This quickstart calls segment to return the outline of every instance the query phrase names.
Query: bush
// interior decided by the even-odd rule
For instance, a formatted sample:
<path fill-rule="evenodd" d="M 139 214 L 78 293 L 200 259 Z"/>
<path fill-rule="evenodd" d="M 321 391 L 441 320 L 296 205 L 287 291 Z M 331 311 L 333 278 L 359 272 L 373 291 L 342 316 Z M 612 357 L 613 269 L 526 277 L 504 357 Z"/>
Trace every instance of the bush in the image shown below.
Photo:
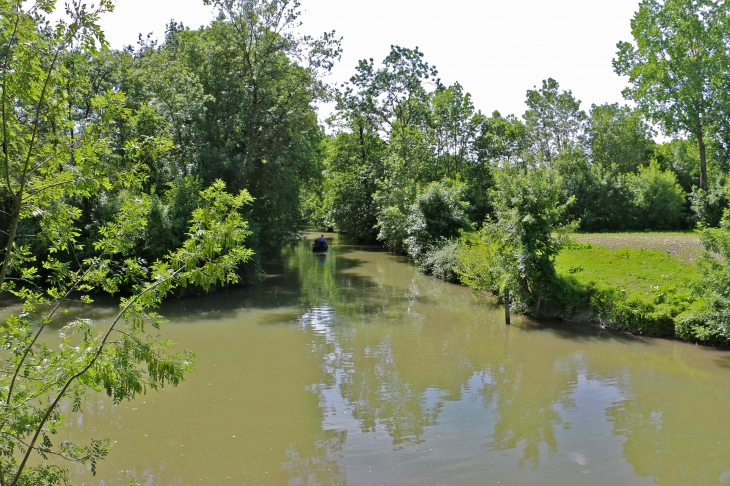
<path fill-rule="evenodd" d="M 528 308 L 535 306 L 538 313 L 542 295 L 555 279 L 554 260 L 562 245 L 564 231 L 573 228 L 564 225 L 563 220 L 568 204 L 561 204 L 562 186 L 556 172 L 545 168 L 526 170 L 509 165 L 495 172 L 496 189 L 491 192 L 496 220 L 485 225 L 483 231 L 488 241 L 496 244 L 495 261 L 500 280 L 499 291 L 510 290 L 515 296 L 515 300 Z"/>
<path fill-rule="evenodd" d="M 497 293 L 500 289 L 501 276 L 497 264 L 497 257 L 498 247 L 495 241 L 491 241 L 484 231 L 463 236 L 457 252 L 457 262 L 456 269 L 461 283 L 478 291 L 484 292 Z"/>
<path fill-rule="evenodd" d="M 652 161 L 648 167 L 641 167 L 638 174 L 630 176 L 630 184 L 632 188 L 636 219 L 642 229 L 659 230 L 677 229 L 685 218 L 685 194 L 682 188 L 678 183 L 676 175 L 670 171 L 662 171 L 656 161 Z"/>
<path fill-rule="evenodd" d="M 574 208 L 570 211 L 580 219 L 581 229 L 589 232 L 604 231 L 625 231 L 635 228 L 635 222 L 633 218 L 632 192 L 629 183 L 629 175 L 618 172 L 618 167 L 605 168 L 599 165 L 593 165 L 588 173 L 583 187 L 576 194 L 577 200 Z"/>
<path fill-rule="evenodd" d="M 685 340 L 698 341 L 726 345 L 730 344 L 730 216 L 726 210 L 720 228 L 704 230 L 701 235 L 701 239 L 706 251 L 705 255 L 697 261 L 702 277 L 701 283 L 696 286 L 696 294 L 698 301 L 691 309 L 680 317 L 677 327 L 677 335 Z"/>
<path fill-rule="evenodd" d="M 594 315 L 599 318 L 601 322 L 612 328 L 654 336 L 672 336 L 674 332 L 674 318 L 678 312 L 673 306 L 654 302 L 646 301 L 633 297 L 627 297 L 626 293 L 616 288 L 590 286 L 590 308 Z"/>
<path fill-rule="evenodd" d="M 401 253 L 405 253 L 406 249 L 405 240 L 407 236 L 406 228 L 407 222 L 407 216 L 403 214 L 398 206 L 389 206 L 379 211 L 378 220 L 376 227 L 379 231 L 377 237 L 378 240 L 382 241 L 388 250 Z"/>
<path fill-rule="evenodd" d="M 428 254 L 445 245 L 447 241 L 458 235 L 461 230 L 471 228 L 466 212 L 467 203 L 461 200 L 463 193 L 463 185 L 452 181 L 441 181 L 429 184 L 426 189 L 418 194 L 416 201 L 410 208 L 406 223 L 406 237 L 404 243 L 409 255 L 419 262 Z"/>
<path fill-rule="evenodd" d="M 429 251 L 424 257 L 421 264 L 421 270 L 428 275 L 432 275 L 447 282 L 455 283 L 459 282 L 459 241 L 452 241 L 440 248 Z"/>

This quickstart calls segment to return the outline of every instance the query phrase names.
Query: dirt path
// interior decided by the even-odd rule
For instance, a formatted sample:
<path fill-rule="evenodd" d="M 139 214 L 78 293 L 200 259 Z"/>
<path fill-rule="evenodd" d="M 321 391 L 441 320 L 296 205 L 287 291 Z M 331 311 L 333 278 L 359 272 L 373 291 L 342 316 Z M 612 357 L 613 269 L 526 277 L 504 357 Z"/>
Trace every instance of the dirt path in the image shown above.
<path fill-rule="evenodd" d="M 604 246 L 611 249 L 629 248 L 636 249 L 648 249 L 665 251 L 681 262 L 687 264 L 694 264 L 697 258 L 702 255 L 703 249 L 697 233 L 688 233 L 669 232 L 667 233 L 614 233 L 574 234 L 571 238 L 577 242 Z"/>

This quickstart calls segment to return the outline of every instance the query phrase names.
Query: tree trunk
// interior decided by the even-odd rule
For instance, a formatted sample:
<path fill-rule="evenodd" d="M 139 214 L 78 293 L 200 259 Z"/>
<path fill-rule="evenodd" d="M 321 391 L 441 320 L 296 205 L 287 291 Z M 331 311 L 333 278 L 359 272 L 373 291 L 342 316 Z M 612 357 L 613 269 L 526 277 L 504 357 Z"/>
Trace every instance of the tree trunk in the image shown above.
<path fill-rule="evenodd" d="M 12 217 L 11 227 L 9 232 L 3 261 L 0 267 L 0 286 L 5 281 L 12 253 L 12 250 L 19 222 L 21 209 L 22 209 L 22 195 L 16 200 Z"/>
<path fill-rule="evenodd" d="M 707 191 L 706 157 L 706 149 L 703 137 L 703 132 L 701 124 L 698 123 L 697 139 L 700 157 L 700 188 Z"/>

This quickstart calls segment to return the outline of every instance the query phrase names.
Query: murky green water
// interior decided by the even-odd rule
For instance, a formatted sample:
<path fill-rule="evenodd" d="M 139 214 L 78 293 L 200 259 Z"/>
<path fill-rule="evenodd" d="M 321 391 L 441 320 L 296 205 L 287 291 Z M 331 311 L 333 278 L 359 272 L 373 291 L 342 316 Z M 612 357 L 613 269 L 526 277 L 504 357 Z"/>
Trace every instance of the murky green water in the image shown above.
<path fill-rule="evenodd" d="M 469 290 L 423 276 L 405 260 L 372 248 L 353 246 L 336 237 L 328 256 L 312 255 L 305 241 L 284 251 L 282 258 L 267 265 L 268 276 L 260 287 L 171 303 L 163 310 L 170 320 L 163 332 L 198 355 L 197 369 L 184 385 L 114 407 L 100 396 L 65 431 L 74 438 L 109 437 L 116 443 L 96 478 L 79 469 L 80 484 L 122 485 L 134 476 L 143 485 L 231 484 L 312 485 L 440 484 L 459 485 L 533 484 L 538 485 L 730 485 L 730 354 L 675 342 L 611 335 L 592 328 L 513 319 L 513 327 L 503 326 L 503 312 L 479 301 Z"/>

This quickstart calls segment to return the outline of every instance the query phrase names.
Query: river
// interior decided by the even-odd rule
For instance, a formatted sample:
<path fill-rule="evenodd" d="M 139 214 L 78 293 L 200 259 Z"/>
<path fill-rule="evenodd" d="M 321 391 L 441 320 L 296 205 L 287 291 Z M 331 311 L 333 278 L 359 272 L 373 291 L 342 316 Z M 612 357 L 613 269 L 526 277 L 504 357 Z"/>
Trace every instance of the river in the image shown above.
<path fill-rule="evenodd" d="M 474 485 L 705 485 L 730 484 L 730 353 L 677 342 L 619 335 L 590 327 L 512 317 L 512 326 L 504 326 L 504 312 L 465 288 L 422 275 L 407 260 L 372 247 L 353 245 L 341 236 L 327 235 L 332 243 L 328 255 L 313 255 L 305 240 L 284 249 L 280 258 L 265 263 L 266 277 L 259 286 L 166 303 L 161 312 L 170 320 L 162 329 L 165 335 L 198 355 L 196 370 L 179 388 L 153 392 L 116 407 L 100 394 L 87 403 L 83 415 L 71 415 L 62 435 L 78 440 L 110 437 L 114 449 L 93 478 L 84 468 L 74 469 L 78 484 L 126 485 L 133 476 L 142 485 L 379 485 L 383 484 Z M 112 310 L 97 306 L 90 314 L 101 320 Z"/>

